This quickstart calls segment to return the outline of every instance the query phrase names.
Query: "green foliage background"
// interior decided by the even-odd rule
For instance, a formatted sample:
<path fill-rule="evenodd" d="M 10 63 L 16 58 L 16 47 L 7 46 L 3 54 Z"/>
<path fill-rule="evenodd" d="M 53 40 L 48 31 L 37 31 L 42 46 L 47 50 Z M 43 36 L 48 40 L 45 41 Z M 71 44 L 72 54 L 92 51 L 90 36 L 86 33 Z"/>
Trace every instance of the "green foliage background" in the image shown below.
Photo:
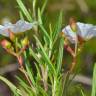
<path fill-rule="evenodd" d="M 88 8 L 88 11 L 87 12 L 83 12 L 80 8 L 80 4 L 79 6 L 76 0 L 48 0 L 48 3 L 46 9 L 46 13 L 45 13 L 47 17 L 44 19 L 47 19 L 46 23 L 50 22 L 54 22 L 52 23 L 54 26 L 54 23 L 56 19 L 55 19 L 58 14 L 59 11 L 62 10 L 64 11 L 63 24 L 63 26 L 62 27 L 66 25 L 67 23 L 68 25 L 68 21 L 71 16 L 74 16 L 77 20 L 78 21 L 88 23 L 96 24 L 96 0 L 84 0 L 86 4 Z M 94 37 L 93 39 L 86 43 L 83 49 L 83 51 L 80 55 L 78 61 L 78 71 L 80 74 L 84 74 L 90 76 L 92 76 L 93 66 L 94 62 L 96 62 L 96 40 Z M 9 18 L 12 22 L 18 21 L 17 20 L 19 17 L 18 8 L 17 4 L 15 0 L 0 0 L 0 21 L 2 24 L 2 20 L 5 18 Z M 16 60 L 12 56 L 8 54 L 0 47 L 0 54 L 1 61 L 0 62 L 0 66 L 4 66 L 9 63 L 15 62 Z M 31 1 L 32 0 L 23 0 L 25 4 L 28 8 L 31 8 L 31 6 L 29 6 L 29 5 Z M 66 60 L 68 56 L 68 61 L 67 59 L 66 62 L 70 62 L 69 60 L 70 58 L 71 57 L 66 55 L 68 54 L 63 54 Z M 89 64 L 87 60 L 86 59 L 88 55 L 90 59 L 92 56 L 92 59 Z M 41 3 L 45 0 L 38 0 L 38 4 L 43 4 Z M 81 3 L 81 4 L 83 8 L 82 2 Z M 3 53 L 1 53 L 2 52 L 3 50 Z M 84 1 L 82 0 L 80 0 L 82 1 Z"/>
<path fill-rule="evenodd" d="M 48 3 L 46 9 L 46 13 L 45 13 L 47 17 L 45 19 L 47 20 L 46 23 L 50 22 L 54 22 L 52 23 L 54 26 L 54 23 L 58 14 L 59 11 L 62 10 L 64 11 L 63 22 L 62 28 L 63 27 L 67 24 L 68 24 L 68 21 L 70 17 L 74 16 L 77 20 L 78 21 L 88 23 L 96 24 L 96 9 L 95 5 L 96 7 L 96 2 L 95 0 L 80 0 L 82 4 L 82 1 L 84 1 L 86 4 L 88 8 L 88 12 L 82 12 L 82 9 L 81 11 L 80 6 L 84 7 L 85 6 L 81 5 L 78 5 L 77 0 L 48 0 Z M 2 20 L 5 18 L 9 18 L 12 22 L 18 21 L 16 20 L 20 18 L 19 17 L 18 9 L 19 9 L 15 0 L 0 0 L 0 21 L 2 24 Z M 91 54 L 93 57 L 92 61 L 93 60 L 95 62 L 96 46 L 95 41 L 96 43 L 96 39 L 92 39 L 94 40 L 91 40 L 86 44 L 82 53 L 82 56 L 79 57 L 81 58 L 78 62 L 80 61 L 80 63 L 86 63 L 81 61 L 84 61 L 82 60 L 85 55 Z M 7 54 L 8 55 L 5 55 L 6 52 L 4 52 L 4 55 L 0 51 L 1 57 L 0 56 L 1 60 L 0 65 L 1 66 L 5 64 L 9 63 L 16 61 L 13 59 L 10 58 L 14 58 L 12 56 Z M 28 8 L 31 8 L 31 0 L 23 0 L 25 4 Z M 39 5 L 43 3 L 45 1 L 43 0 L 38 0 L 38 3 Z M 93 66 L 93 62 L 88 66 Z M 84 68 L 87 67 L 88 64 L 84 66 Z M 91 74 L 93 72 L 87 72 Z M 7 56 L 6 57 L 6 61 L 4 57 Z M 3 51 L 1 47 L 0 49 Z M 83 67 L 82 65 L 81 67 Z M 91 68 L 90 70 L 92 70 Z"/>

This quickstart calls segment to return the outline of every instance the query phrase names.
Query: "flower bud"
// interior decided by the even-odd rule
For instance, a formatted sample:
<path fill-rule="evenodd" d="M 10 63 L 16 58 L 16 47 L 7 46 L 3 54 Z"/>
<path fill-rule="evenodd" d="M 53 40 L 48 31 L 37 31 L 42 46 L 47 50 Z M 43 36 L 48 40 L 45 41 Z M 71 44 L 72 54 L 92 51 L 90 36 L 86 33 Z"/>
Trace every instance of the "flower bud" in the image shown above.
<path fill-rule="evenodd" d="M 64 32 L 60 32 L 62 33 L 60 35 L 65 38 L 65 36 Z"/>
<path fill-rule="evenodd" d="M 7 49 L 11 48 L 11 43 L 7 40 L 5 39 L 0 42 L 2 43 L 0 43 L 3 48 Z"/>
<path fill-rule="evenodd" d="M 16 38 L 14 33 L 10 31 L 9 34 L 9 36 L 10 40 L 14 42 Z"/>
<path fill-rule="evenodd" d="M 16 38 L 14 32 L 13 32 L 9 29 L 8 28 L 9 36 L 9 37 L 11 41 L 15 41 Z"/>
<path fill-rule="evenodd" d="M 21 42 L 22 46 L 24 46 L 24 47 L 29 45 L 29 42 L 28 37 L 25 37 Z"/>
<path fill-rule="evenodd" d="M 28 37 L 26 37 L 21 41 L 22 47 L 20 53 L 26 50 L 29 46 L 29 42 Z"/>
<path fill-rule="evenodd" d="M 73 32 L 77 32 L 77 27 L 76 20 L 74 18 L 70 18 L 69 22 L 70 24 L 70 26 Z"/>

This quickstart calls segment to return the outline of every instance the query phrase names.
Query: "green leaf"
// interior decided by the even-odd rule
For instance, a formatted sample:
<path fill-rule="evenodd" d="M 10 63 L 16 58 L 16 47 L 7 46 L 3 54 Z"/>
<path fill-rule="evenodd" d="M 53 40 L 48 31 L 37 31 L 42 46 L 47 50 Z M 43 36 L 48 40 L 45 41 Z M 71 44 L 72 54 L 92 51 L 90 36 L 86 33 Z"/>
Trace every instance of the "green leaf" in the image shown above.
<path fill-rule="evenodd" d="M 62 11 L 61 11 L 58 19 L 54 29 L 53 33 L 52 37 L 53 36 L 54 43 L 55 43 L 57 39 L 60 32 L 61 32 L 62 22 Z"/>
<path fill-rule="evenodd" d="M 63 55 L 64 43 L 64 38 L 62 36 L 60 39 L 59 49 L 57 57 L 57 75 L 61 70 L 62 63 Z"/>
<path fill-rule="evenodd" d="M 34 36 L 37 42 L 37 43 L 40 47 L 41 48 L 43 57 L 46 63 L 48 64 L 49 68 L 49 69 L 52 73 L 52 74 L 56 75 L 56 73 L 54 67 L 51 62 L 49 56 L 48 58 L 48 53 L 47 55 L 41 43 L 37 37 L 35 36 Z"/>
<path fill-rule="evenodd" d="M 0 80 L 1 80 L 8 85 L 10 89 L 15 93 L 13 94 L 19 94 L 21 96 L 22 95 L 20 90 L 13 84 L 5 78 L 1 76 L 0 75 Z"/>
<path fill-rule="evenodd" d="M 26 67 L 26 69 L 29 77 L 33 85 L 35 86 L 35 81 L 33 76 L 32 69 L 31 70 L 27 64 L 25 65 Z"/>
<path fill-rule="evenodd" d="M 49 0 L 45 0 L 45 1 L 41 9 L 41 17 L 44 12 L 45 8 L 47 4 L 47 1 Z"/>
<path fill-rule="evenodd" d="M 24 52 L 25 60 L 26 65 L 25 63 L 26 71 L 27 73 L 29 78 L 31 81 L 33 86 L 35 86 L 35 81 L 33 76 L 32 69 L 30 69 L 30 68 L 29 64 L 30 66 L 29 62 L 28 57 L 29 59 L 30 51 L 29 53 L 30 50 L 28 48 L 26 52 Z"/>
<path fill-rule="evenodd" d="M 32 22 L 32 18 L 27 9 L 23 3 L 22 0 L 16 0 L 21 10 L 28 20 L 28 21 Z"/>
<path fill-rule="evenodd" d="M 46 92 L 41 86 L 37 85 L 37 87 L 39 91 L 42 95 L 39 96 L 49 96 Z"/>
<path fill-rule="evenodd" d="M 22 11 L 21 10 L 19 11 L 20 19 L 24 20 L 24 17 Z"/>
<path fill-rule="evenodd" d="M 31 94 L 29 93 L 33 94 L 33 90 L 32 92 L 31 86 L 30 88 L 29 85 L 28 85 L 23 81 L 25 80 L 23 80 L 19 77 L 16 76 L 17 80 L 18 78 L 19 83 L 19 87 L 22 87 L 22 91 L 23 90 L 27 92 L 27 94 Z"/>
<path fill-rule="evenodd" d="M 48 33 L 44 27 L 42 26 L 44 25 L 39 24 L 41 25 L 39 25 L 44 35 L 48 41 L 49 44 L 50 42 L 50 37 Z"/>
<path fill-rule="evenodd" d="M 42 63 L 38 57 L 37 56 L 35 52 L 30 48 L 29 49 L 30 55 L 32 55 L 34 59 L 39 63 L 37 64 L 42 64 Z"/>
<path fill-rule="evenodd" d="M 36 4 L 36 0 L 33 0 L 33 10 L 35 11 Z"/>
<path fill-rule="evenodd" d="M 81 88 L 81 92 L 82 96 L 86 96 L 85 95 L 82 89 Z"/>
<path fill-rule="evenodd" d="M 52 24 L 50 22 L 49 26 L 50 32 L 50 38 L 52 42 L 53 40 L 52 39 L 52 35 L 53 31 L 52 28 Z"/>
<path fill-rule="evenodd" d="M 37 82 L 39 78 L 41 81 L 42 76 L 41 78 L 41 71 L 39 66 L 36 62 L 35 65 L 37 74 L 36 79 L 36 83 Z"/>
<path fill-rule="evenodd" d="M 39 7 L 38 10 L 38 19 L 40 26 L 42 23 L 41 14 L 40 9 Z"/>
<path fill-rule="evenodd" d="M 93 74 L 92 87 L 92 92 L 91 96 L 96 96 L 96 62 L 94 66 Z"/>

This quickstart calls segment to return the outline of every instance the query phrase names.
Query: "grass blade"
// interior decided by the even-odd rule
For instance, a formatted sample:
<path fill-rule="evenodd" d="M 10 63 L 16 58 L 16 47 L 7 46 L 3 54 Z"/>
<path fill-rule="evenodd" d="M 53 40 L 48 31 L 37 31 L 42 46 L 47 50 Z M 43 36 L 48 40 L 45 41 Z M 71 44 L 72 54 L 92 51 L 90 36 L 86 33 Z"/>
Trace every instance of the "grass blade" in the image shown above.
<path fill-rule="evenodd" d="M 41 15 L 42 15 L 44 11 L 47 4 L 47 1 L 49 0 L 45 0 L 45 1 L 41 9 Z"/>
<path fill-rule="evenodd" d="M 32 22 L 32 18 L 27 9 L 23 3 L 22 0 L 16 0 L 21 10 L 28 20 L 28 21 Z"/>
<path fill-rule="evenodd" d="M 57 59 L 57 72 L 58 74 L 61 70 L 62 63 L 63 55 L 64 42 L 64 38 L 62 36 L 61 38 L 59 46 L 59 49 Z"/>
<path fill-rule="evenodd" d="M 57 22 L 58 23 L 56 23 L 54 31 L 52 36 L 53 36 L 54 43 L 56 41 L 59 34 L 60 31 L 61 33 L 62 21 L 62 13 L 61 11 Z"/>
<path fill-rule="evenodd" d="M 92 92 L 91 96 L 96 96 L 96 63 L 95 63 L 93 72 L 93 76 L 92 87 Z"/>
<path fill-rule="evenodd" d="M 46 62 L 50 68 L 49 70 L 53 73 L 51 74 L 56 74 L 54 67 L 51 62 L 43 47 L 41 43 L 37 37 L 35 36 L 34 36 L 36 40 L 42 51 L 42 54 Z"/>
<path fill-rule="evenodd" d="M 20 95 L 21 96 L 22 95 L 20 90 L 13 84 L 5 78 L 1 76 L 0 75 L 0 80 L 1 80 L 8 85 L 11 90 L 15 93 Z"/>

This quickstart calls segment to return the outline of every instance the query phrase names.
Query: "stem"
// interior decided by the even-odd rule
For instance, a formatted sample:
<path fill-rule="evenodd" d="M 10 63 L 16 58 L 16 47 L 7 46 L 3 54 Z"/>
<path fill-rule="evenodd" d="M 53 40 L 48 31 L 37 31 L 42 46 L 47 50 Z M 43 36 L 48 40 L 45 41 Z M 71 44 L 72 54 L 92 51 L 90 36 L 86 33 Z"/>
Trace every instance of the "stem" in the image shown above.
<path fill-rule="evenodd" d="M 35 91 L 34 87 L 33 87 L 32 83 L 29 78 L 28 75 L 25 70 L 23 66 L 20 68 L 19 69 L 25 76 L 29 84 L 34 91 Z"/>
<path fill-rule="evenodd" d="M 37 13 L 36 15 L 36 2 L 38 1 L 34 0 L 33 1 L 33 17 L 36 22 L 37 17 L 36 19 L 36 17 Z M 36 35 L 38 36 L 38 25 L 36 26 L 34 26 L 34 30 Z"/>
<path fill-rule="evenodd" d="M 63 80 L 62 83 L 63 81 L 62 88 L 63 92 L 62 90 L 62 94 L 61 96 L 65 95 L 63 96 L 67 96 L 67 92 L 69 85 L 68 84 L 70 76 L 70 72 L 68 71 L 65 75 L 65 79 L 63 76 Z"/>
<path fill-rule="evenodd" d="M 47 67 L 45 71 L 45 75 L 44 78 L 45 76 L 44 81 L 44 86 L 46 92 L 48 89 L 47 79 L 48 77 Z"/>
<path fill-rule="evenodd" d="M 32 88 L 33 88 L 33 87 L 29 78 L 23 66 L 20 68 L 18 69 L 23 73 L 24 73 L 25 76 L 29 83 Z"/>
<path fill-rule="evenodd" d="M 78 38 L 76 36 L 75 46 L 75 50 L 73 58 L 73 61 L 71 65 L 70 72 L 72 72 L 73 71 L 76 64 L 77 51 L 78 47 Z"/>
<path fill-rule="evenodd" d="M 25 70 L 23 66 L 22 65 L 20 72 L 21 70 L 22 74 L 23 72 L 30 85 L 35 93 L 36 93 L 36 91 L 32 84 L 32 83 L 29 76 L 28 75 L 28 74 Z M 28 57 L 27 56 L 27 52 L 24 52 L 25 61 L 25 65 L 26 63 L 28 67 L 29 64 Z"/>
<path fill-rule="evenodd" d="M 34 20 L 36 20 L 36 8 L 35 10 L 36 6 L 36 0 L 33 0 L 33 14 L 34 18 L 33 16 Z"/>
<path fill-rule="evenodd" d="M 78 42 L 78 38 L 76 36 L 75 48 L 75 58 L 77 54 Z"/>
<path fill-rule="evenodd" d="M 65 38 L 64 43 L 64 48 L 73 56 L 71 57 L 75 57 L 74 51 L 68 44 L 68 40 L 69 39 Z"/>
<path fill-rule="evenodd" d="M 56 81 L 54 77 L 54 82 L 53 87 L 52 96 L 56 96 Z"/>
<path fill-rule="evenodd" d="M 49 90 L 48 89 L 47 79 L 48 77 L 48 67 L 46 65 L 46 69 L 43 68 L 45 67 L 41 65 L 41 69 L 43 82 L 45 91 Z"/>
<path fill-rule="evenodd" d="M 68 45 L 64 45 L 65 49 L 70 53 L 72 57 L 76 57 L 75 56 L 73 49 Z"/>
<path fill-rule="evenodd" d="M 73 61 L 71 65 L 71 67 L 69 71 L 70 74 L 73 70 L 76 64 L 76 56 L 75 58 L 74 56 Z"/>

